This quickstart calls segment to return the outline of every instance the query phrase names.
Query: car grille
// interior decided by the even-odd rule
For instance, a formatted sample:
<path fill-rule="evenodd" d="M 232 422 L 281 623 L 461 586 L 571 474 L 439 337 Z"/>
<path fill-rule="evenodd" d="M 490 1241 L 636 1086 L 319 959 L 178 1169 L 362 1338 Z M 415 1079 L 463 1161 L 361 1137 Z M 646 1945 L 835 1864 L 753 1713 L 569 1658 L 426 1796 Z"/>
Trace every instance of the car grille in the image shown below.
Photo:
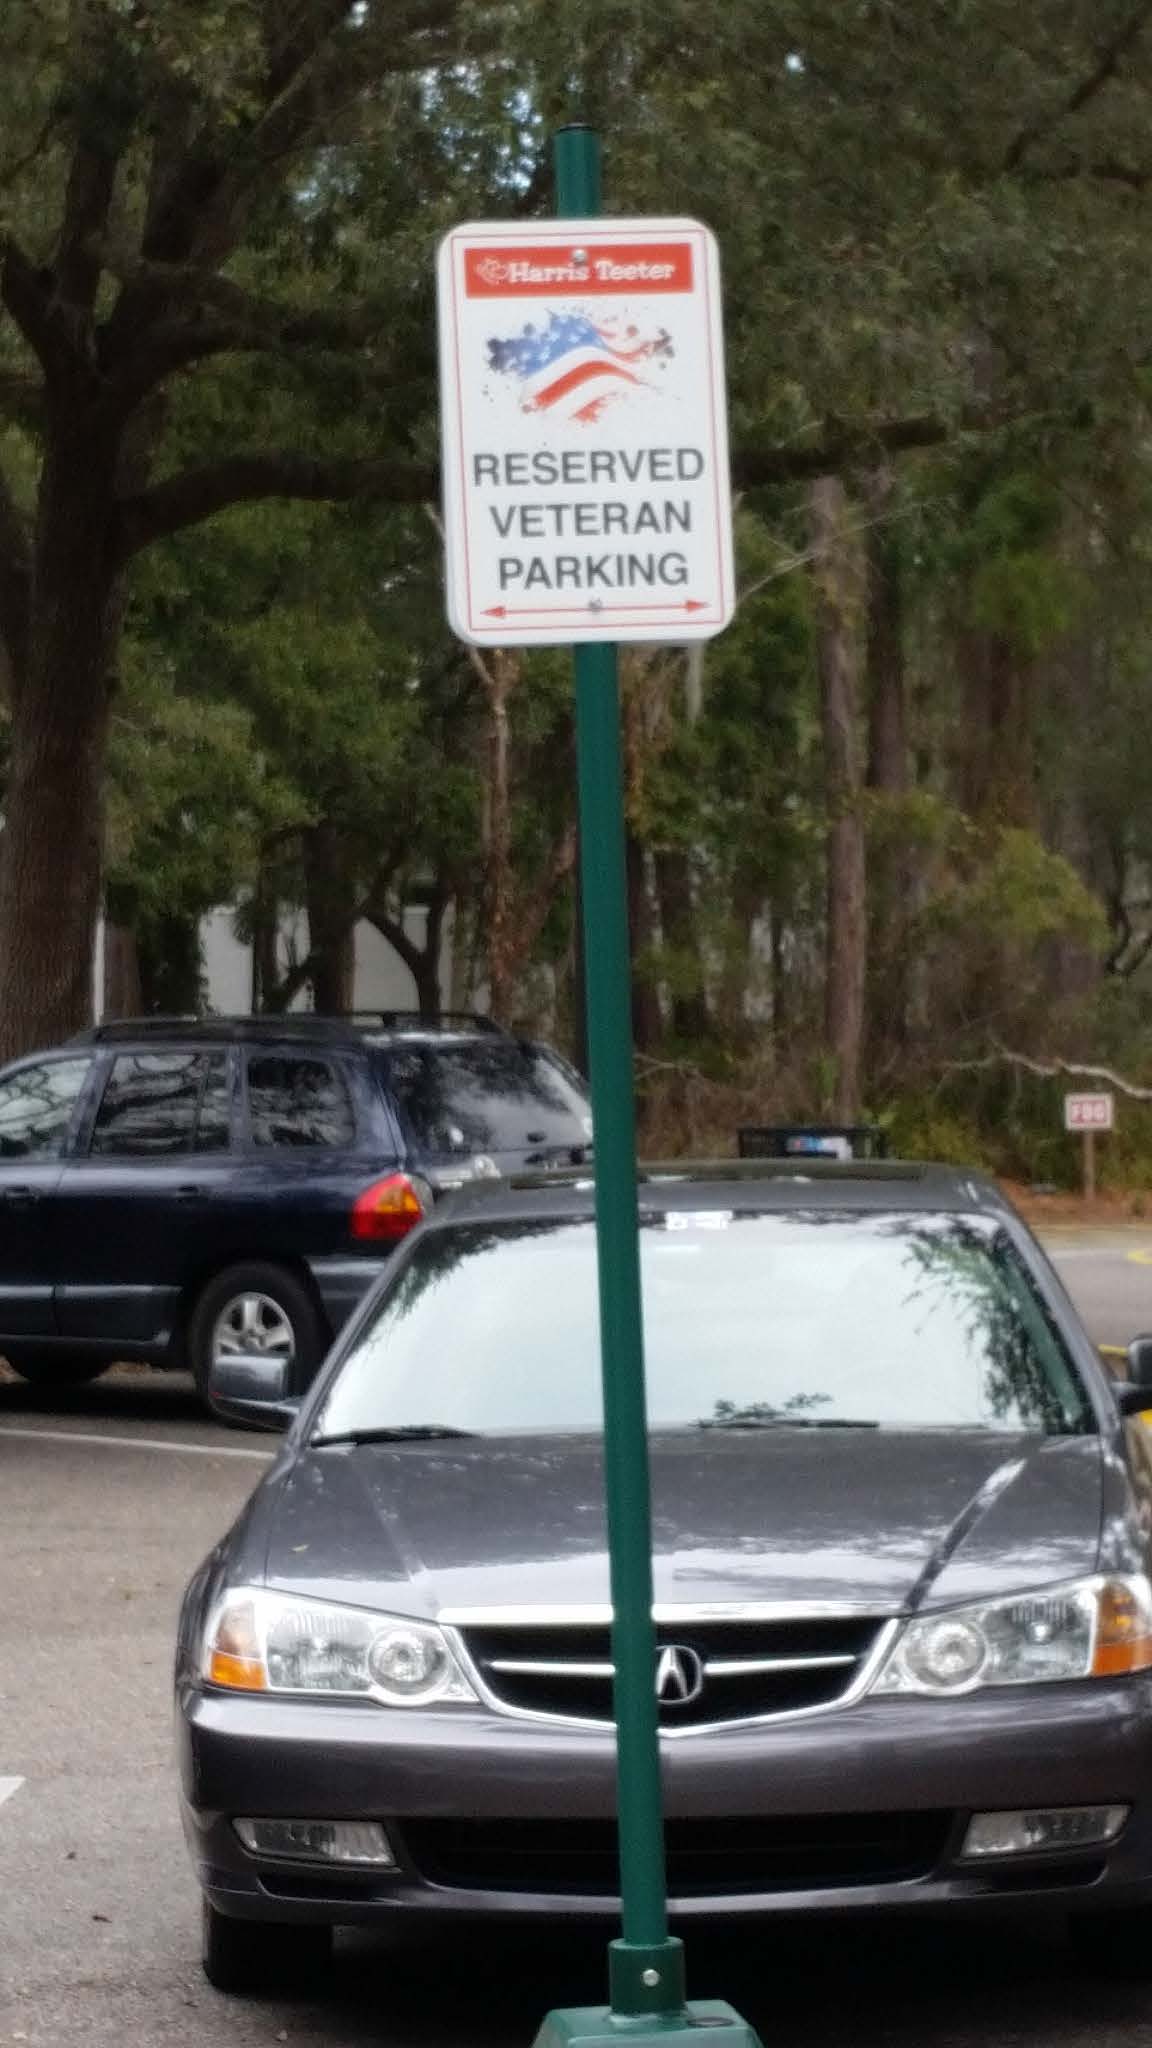
<path fill-rule="evenodd" d="M 853 1688 L 884 1624 L 874 1619 L 698 1620 L 686 1618 L 657 1626 L 657 1684 L 663 1651 L 677 1654 L 657 1687 L 661 1728 L 671 1732 L 745 1719 L 782 1715 L 832 1705 Z M 531 1714 L 609 1723 L 613 1716 L 610 1629 L 606 1626 L 531 1625 L 486 1626 L 462 1629 L 463 1641 L 490 1695 L 505 1707 Z"/>
<path fill-rule="evenodd" d="M 914 1880 L 928 1875 L 941 1859 L 953 1821 L 951 1812 L 930 1812 L 670 1820 L 665 1829 L 669 1893 L 675 1899 L 828 1888 Z M 618 1891 L 617 1828 L 612 1821 L 425 1819 L 400 1822 L 409 1859 L 424 1880 L 449 1888 L 615 1897 Z"/>

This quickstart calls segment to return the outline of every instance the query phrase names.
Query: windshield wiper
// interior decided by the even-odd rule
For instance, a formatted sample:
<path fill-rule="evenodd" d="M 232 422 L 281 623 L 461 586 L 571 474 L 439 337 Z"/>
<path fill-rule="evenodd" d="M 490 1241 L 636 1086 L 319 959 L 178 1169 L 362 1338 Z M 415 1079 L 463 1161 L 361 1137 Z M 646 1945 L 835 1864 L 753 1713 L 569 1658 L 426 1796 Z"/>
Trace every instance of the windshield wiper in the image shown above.
<path fill-rule="evenodd" d="M 338 1432 L 313 1438 L 313 1447 L 340 1444 L 355 1445 L 443 1440 L 474 1439 L 479 1433 L 450 1426 L 434 1424 L 415 1425 L 368 1428 Z"/>
<path fill-rule="evenodd" d="M 851 1418 L 817 1418 L 808 1416 L 780 1414 L 767 1416 L 753 1412 L 743 1413 L 738 1412 L 719 1418 L 702 1419 L 696 1426 L 703 1430 L 767 1430 L 800 1429 L 830 1430 L 839 1429 L 878 1429 L 880 1425 L 876 1420 Z"/>

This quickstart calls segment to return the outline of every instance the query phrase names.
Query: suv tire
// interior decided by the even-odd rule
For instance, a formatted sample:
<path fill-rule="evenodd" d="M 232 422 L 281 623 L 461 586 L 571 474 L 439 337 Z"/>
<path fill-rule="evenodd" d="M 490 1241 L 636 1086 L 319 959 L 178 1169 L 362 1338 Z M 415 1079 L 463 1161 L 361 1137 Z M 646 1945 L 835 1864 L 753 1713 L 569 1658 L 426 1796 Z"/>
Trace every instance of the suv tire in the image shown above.
<path fill-rule="evenodd" d="M 30 1385 L 48 1390 L 59 1389 L 87 1384 L 109 1369 L 108 1359 L 94 1360 L 82 1353 L 64 1353 L 24 1354 L 18 1351 L 5 1351 L 4 1356 L 11 1369 Z"/>
<path fill-rule="evenodd" d="M 209 1281 L 195 1303 L 188 1328 L 188 1361 L 202 1399 L 211 1407 L 213 1370 L 219 1347 L 229 1326 L 234 1336 L 233 1350 L 241 1350 L 248 1332 L 253 1350 L 265 1356 L 283 1356 L 290 1360 L 286 1392 L 301 1395 L 312 1380 L 330 1340 L 322 1315 L 308 1284 L 291 1269 L 271 1262 L 252 1261 L 226 1268 Z"/>
<path fill-rule="evenodd" d="M 216 1990 L 234 1995 L 262 1991 L 277 1993 L 286 1987 L 296 1988 L 324 1970 L 332 1958 L 333 1928 L 306 1924 L 294 1925 L 235 1919 L 222 1915 L 205 1899 L 203 1903 L 202 1940 L 202 1965 L 205 1976 Z"/>

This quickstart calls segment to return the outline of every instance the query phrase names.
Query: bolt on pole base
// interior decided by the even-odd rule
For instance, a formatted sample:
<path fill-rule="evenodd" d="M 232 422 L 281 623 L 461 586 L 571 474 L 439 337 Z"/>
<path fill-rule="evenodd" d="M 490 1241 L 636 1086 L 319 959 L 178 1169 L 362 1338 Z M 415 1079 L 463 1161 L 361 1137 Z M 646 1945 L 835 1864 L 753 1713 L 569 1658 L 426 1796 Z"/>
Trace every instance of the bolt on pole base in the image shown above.
<path fill-rule="evenodd" d="M 619 2048 L 625 2039 L 631 2048 L 665 2048 L 670 2036 L 692 2033 L 699 2039 L 703 2031 L 716 2036 L 716 2048 L 762 2048 L 758 2036 L 748 2023 L 726 2002 L 718 2000 L 696 2000 L 685 2003 L 677 2011 L 642 2015 L 620 2015 L 605 2007 L 560 2008 L 547 2015 L 537 2036 L 534 2048 Z"/>
<path fill-rule="evenodd" d="M 612 2012 L 618 2018 L 632 2019 L 652 2015 L 676 2014 L 684 2009 L 686 1994 L 683 1943 L 676 1937 L 666 1934 L 661 1942 L 647 1945 L 624 1938 L 613 1940 L 609 1952 L 609 1993 Z"/>

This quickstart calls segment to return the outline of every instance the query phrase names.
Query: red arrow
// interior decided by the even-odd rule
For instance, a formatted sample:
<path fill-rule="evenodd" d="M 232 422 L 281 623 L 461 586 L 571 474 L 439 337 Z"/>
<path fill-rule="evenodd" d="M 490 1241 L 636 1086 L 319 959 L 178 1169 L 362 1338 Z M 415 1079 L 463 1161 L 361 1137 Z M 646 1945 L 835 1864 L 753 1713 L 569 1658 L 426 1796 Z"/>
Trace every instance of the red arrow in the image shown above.
<path fill-rule="evenodd" d="M 584 613 L 591 608 L 586 606 L 570 605 L 539 607 L 509 607 L 502 604 L 485 609 L 483 616 L 502 618 L 513 616 L 554 616 L 559 614 Z M 709 608 L 705 601 L 687 600 L 680 604 L 606 605 L 598 607 L 593 616 L 599 616 L 605 613 L 667 611 L 682 610 L 686 612 L 693 612 Z"/>

